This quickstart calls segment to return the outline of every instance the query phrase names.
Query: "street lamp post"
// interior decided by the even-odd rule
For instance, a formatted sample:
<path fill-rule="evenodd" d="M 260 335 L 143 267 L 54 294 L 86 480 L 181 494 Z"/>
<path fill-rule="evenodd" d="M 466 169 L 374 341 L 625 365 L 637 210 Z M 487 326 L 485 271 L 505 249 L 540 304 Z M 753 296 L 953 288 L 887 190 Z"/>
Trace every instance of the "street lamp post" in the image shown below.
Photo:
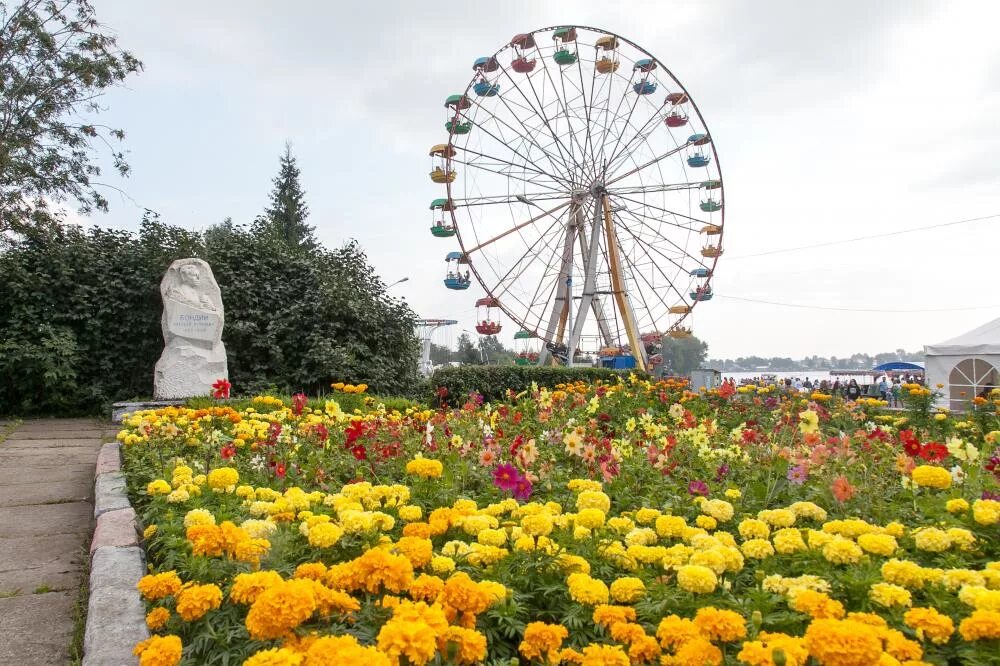
<path fill-rule="evenodd" d="M 386 290 L 401 283 L 406 282 L 410 279 L 409 278 L 408 276 L 400 279 L 390 284 L 386 287 Z"/>

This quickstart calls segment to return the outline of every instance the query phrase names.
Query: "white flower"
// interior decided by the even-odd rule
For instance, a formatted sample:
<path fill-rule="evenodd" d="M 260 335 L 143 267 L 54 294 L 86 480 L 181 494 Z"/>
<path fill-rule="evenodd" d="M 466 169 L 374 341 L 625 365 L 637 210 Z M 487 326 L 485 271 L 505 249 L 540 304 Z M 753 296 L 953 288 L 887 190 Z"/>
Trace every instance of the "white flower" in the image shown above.
<path fill-rule="evenodd" d="M 950 472 L 954 483 L 957 485 L 962 485 L 967 475 L 966 473 L 960 465 L 956 465 L 951 468 Z"/>
<path fill-rule="evenodd" d="M 266 460 L 263 455 L 257 454 L 250 459 L 249 463 L 252 468 L 259 471 L 264 469 L 266 465 Z"/>

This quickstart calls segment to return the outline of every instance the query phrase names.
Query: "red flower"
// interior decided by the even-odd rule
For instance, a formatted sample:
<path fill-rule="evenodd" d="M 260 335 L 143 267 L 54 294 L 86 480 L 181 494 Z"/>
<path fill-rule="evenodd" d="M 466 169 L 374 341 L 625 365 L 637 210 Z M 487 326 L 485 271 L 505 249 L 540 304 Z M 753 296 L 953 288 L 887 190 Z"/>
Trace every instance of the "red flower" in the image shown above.
<path fill-rule="evenodd" d="M 308 401 L 307 396 L 303 393 L 298 393 L 292 396 L 292 411 L 294 415 L 299 416 L 301 415 Z"/>
<path fill-rule="evenodd" d="M 232 385 L 226 378 L 219 378 L 212 385 L 212 397 L 219 399 L 229 399 Z"/>
<path fill-rule="evenodd" d="M 367 459 L 367 451 L 364 445 L 359 443 L 352 447 L 351 450 L 352 455 L 359 461 Z"/>
<path fill-rule="evenodd" d="M 278 462 L 275 466 L 275 471 L 276 475 L 280 478 L 285 478 L 286 474 L 286 465 L 282 462 Z"/>
<path fill-rule="evenodd" d="M 838 502 L 842 503 L 848 501 L 854 496 L 856 489 L 844 475 L 839 475 L 833 482 L 831 486 L 831 491 Z"/>
<path fill-rule="evenodd" d="M 949 452 L 946 446 L 937 442 L 930 442 L 923 446 L 918 455 L 925 460 L 932 462 L 939 462 L 948 457 Z"/>
<path fill-rule="evenodd" d="M 920 443 L 915 439 L 911 439 L 903 441 L 903 446 L 904 450 L 909 456 L 914 457 L 922 453 L 922 448 Z"/>
<path fill-rule="evenodd" d="M 236 448 L 232 443 L 228 443 L 221 448 L 220 454 L 223 460 L 228 460 L 232 458 L 236 455 Z"/>

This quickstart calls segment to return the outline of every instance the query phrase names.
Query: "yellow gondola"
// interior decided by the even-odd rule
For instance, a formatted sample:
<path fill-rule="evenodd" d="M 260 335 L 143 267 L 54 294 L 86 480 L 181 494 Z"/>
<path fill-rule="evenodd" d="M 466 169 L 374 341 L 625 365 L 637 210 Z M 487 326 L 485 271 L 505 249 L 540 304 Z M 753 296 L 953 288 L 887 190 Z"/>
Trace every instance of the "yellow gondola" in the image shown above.
<path fill-rule="evenodd" d="M 702 256 L 712 258 L 716 258 L 722 255 L 723 251 L 721 247 L 708 246 L 701 249 Z"/>
<path fill-rule="evenodd" d="M 429 154 L 432 157 L 450 158 L 455 156 L 456 153 L 455 148 L 448 144 L 436 144 L 430 149 Z"/>
<path fill-rule="evenodd" d="M 596 40 L 595 45 L 597 47 L 607 51 L 613 50 L 617 48 L 617 37 L 613 35 L 604 35 Z"/>
<path fill-rule="evenodd" d="M 691 307 L 686 305 L 677 305 L 669 307 L 669 312 L 672 314 L 686 314 L 691 311 Z"/>
<path fill-rule="evenodd" d="M 700 232 L 709 235 L 718 235 L 722 233 L 722 227 L 718 225 L 708 224 L 701 228 Z"/>
<path fill-rule="evenodd" d="M 692 333 L 691 328 L 676 328 L 668 331 L 668 335 L 672 338 L 678 339 L 691 337 Z"/>
<path fill-rule="evenodd" d="M 595 67 L 598 73 L 605 74 L 613 73 L 619 69 L 620 61 L 605 57 L 597 61 Z"/>
<path fill-rule="evenodd" d="M 455 170 L 450 170 L 446 171 L 440 167 L 435 167 L 430 173 L 431 180 L 435 183 L 442 184 L 451 183 L 455 181 L 457 174 Z"/>

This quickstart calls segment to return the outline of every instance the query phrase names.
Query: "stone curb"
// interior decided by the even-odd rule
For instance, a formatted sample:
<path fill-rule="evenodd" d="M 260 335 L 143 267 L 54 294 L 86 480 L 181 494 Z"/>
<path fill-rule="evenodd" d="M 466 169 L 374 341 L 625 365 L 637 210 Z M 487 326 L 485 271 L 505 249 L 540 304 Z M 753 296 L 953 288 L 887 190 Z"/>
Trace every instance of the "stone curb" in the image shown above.
<path fill-rule="evenodd" d="M 139 661 L 132 653 L 135 644 L 149 637 L 145 621 L 145 606 L 135 585 L 145 572 L 144 552 L 140 546 L 136 516 L 126 494 L 124 476 L 121 471 L 121 451 L 118 441 L 102 445 L 95 468 L 95 488 L 94 515 L 97 521 L 90 549 L 91 559 L 88 611 L 85 631 L 83 666 L 131 666 Z"/>

